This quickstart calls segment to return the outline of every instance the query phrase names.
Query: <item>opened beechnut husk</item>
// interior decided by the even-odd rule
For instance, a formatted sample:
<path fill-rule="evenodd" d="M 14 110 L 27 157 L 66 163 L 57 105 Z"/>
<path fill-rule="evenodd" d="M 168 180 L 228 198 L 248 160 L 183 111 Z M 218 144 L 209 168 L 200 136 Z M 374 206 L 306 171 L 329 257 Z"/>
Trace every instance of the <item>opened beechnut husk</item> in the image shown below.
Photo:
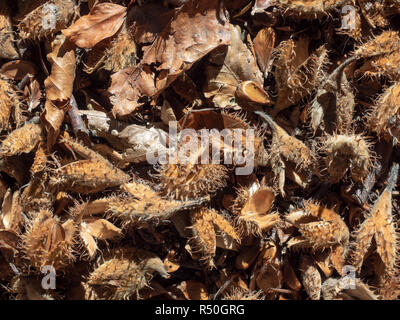
<path fill-rule="evenodd" d="M 400 0 L 1 0 L 0 11 L 0 299 L 35 300 L 146 300 L 394 300 L 400 296 L 399 242 L 400 84 Z"/>

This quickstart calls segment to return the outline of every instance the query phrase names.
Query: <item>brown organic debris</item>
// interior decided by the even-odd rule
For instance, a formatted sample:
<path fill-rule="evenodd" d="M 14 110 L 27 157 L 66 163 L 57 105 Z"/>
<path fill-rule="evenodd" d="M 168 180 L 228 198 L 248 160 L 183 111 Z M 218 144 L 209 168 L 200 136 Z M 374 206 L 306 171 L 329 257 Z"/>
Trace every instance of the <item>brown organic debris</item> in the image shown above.
<path fill-rule="evenodd" d="M 400 139 L 400 0 L 61 0 L 0 0 L 0 300 L 23 300 L 396 300 L 400 299 L 400 279 L 397 220 L 399 208 L 398 171 Z M 52 272 L 56 274 L 56 288 L 52 288 Z"/>

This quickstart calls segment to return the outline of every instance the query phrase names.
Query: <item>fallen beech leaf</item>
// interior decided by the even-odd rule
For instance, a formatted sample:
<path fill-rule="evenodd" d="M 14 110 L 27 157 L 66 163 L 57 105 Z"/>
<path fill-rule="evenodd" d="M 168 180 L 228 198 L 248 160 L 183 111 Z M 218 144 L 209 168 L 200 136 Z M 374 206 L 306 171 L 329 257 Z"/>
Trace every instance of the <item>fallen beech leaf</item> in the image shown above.
<path fill-rule="evenodd" d="M 259 31 L 257 35 L 254 40 L 254 48 L 257 59 L 257 62 L 262 72 L 265 73 L 268 71 L 272 64 L 270 59 L 272 51 L 275 45 L 276 39 L 276 34 L 273 28 L 269 27 L 270 28 L 265 28 Z"/>
<path fill-rule="evenodd" d="M 157 37 L 168 24 L 173 16 L 173 11 L 167 8 L 160 3 L 147 3 L 142 6 L 135 6 L 130 9 L 127 18 L 127 24 L 129 27 L 129 32 L 133 37 L 137 44 L 150 44 L 154 42 Z M 153 23 L 149 23 L 150 20 Z"/>
<path fill-rule="evenodd" d="M 154 75 L 149 66 L 139 66 L 137 67 L 131 67 L 120 71 L 111 76 L 112 83 L 109 89 L 111 103 L 114 105 L 113 110 L 113 114 L 117 116 L 123 116 L 131 113 L 141 104 L 138 100 L 144 96 L 152 96 L 157 93 L 154 82 Z"/>
<path fill-rule="evenodd" d="M 47 134 L 47 147 L 49 151 L 55 143 L 59 134 L 60 127 L 64 119 L 65 114 L 65 110 L 59 109 L 54 106 L 48 99 L 45 104 L 45 108 L 40 118 L 46 130 Z"/>
<path fill-rule="evenodd" d="M 93 7 L 88 15 L 82 17 L 78 20 L 70 27 L 62 31 L 65 36 L 72 42 L 79 47 L 84 48 L 91 48 L 101 41 L 114 35 L 120 28 L 123 24 L 127 8 L 113 3 L 99 3 Z"/>
<path fill-rule="evenodd" d="M 117 116 L 123 116 L 132 113 L 141 103 L 139 99 L 145 96 L 155 97 L 168 86 L 181 74 L 190 68 L 193 64 L 215 48 L 230 43 L 230 36 L 228 28 L 227 18 L 223 9 L 218 2 L 207 0 L 201 0 L 196 2 L 190 1 L 178 9 L 175 15 L 167 26 L 144 54 L 142 62 L 137 66 L 122 70 L 112 76 L 112 83 L 109 89 L 110 100 L 113 105 L 113 113 Z M 156 77 L 149 67 L 157 63 L 158 76 Z M 191 29 L 186 28 L 187 22 L 191 20 Z"/>

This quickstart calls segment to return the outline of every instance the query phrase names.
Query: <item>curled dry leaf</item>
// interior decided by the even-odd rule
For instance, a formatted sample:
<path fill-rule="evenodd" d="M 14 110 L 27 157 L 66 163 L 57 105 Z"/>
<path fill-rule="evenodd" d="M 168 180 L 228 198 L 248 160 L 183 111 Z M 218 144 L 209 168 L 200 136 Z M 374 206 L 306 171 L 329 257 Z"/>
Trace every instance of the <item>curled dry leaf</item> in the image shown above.
<path fill-rule="evenodd" d="M 55 107 L 50 100 L 46 100 L 45 108 L 41 116 L 41 120 L 46 130 L 47 134 L 47 147 L 49 151 L 55 143 L 59 134 L 60 128 L 64 120 L 65 110 Z"/>
<path fill-rule="evenodd" d="M 114 35 L 119 30 L 123 23 L 126 13 L 126 7 L 111 3 L 98 3 L 91 9 L 89 14 L 80 18 L 70 27 L 62 31 L 65 36 L 72 42 L 79 47 L 84 48 L 91 48 L 101 41 Z"/>
<path fill-rule="evenodd" d="M 100 111 L 93 111 L 83 110 L 78 112 L 84 116 L 87 120 L 89 130 L 99 137 L 105 138 L 112 147 L 122 152 L 120 156 L 122 161 L 135 163 L 144 162 L 150 157 L 146 155 L 159 156 L 167 151 L 166 145 L 167 135 L 164 131 L 155 127 L 148 127 L 124 123 L 110 118 L 107 114 Z"/>
<path fill-rule="evenodd" d="M 68 106 L 72 93 L 73 86 L 75 75 L 75 51 L 73 45 L 63 36 L 59 35 L 52 43 L 52 51 L 46 56 L 52 67 L 50 76 L 45 81 L 45 88 L 47 99 L 55 106 L 62 109 Z"/>
<path fill-rule="evenodd" d="M 52 43 L 52 52 L 47 55 L 48 60 L 52 65 L 51 75 L 45 80 L 46 100 L 44 111 L 41 116 L 41 120 L 47 132 L 47 146 L 49 150 L 55 143 L 59 133 L 60 127 L 64 119 L 65 113 L 65 109 L 69 104 L 72 93 L 75 74 L 75 51 L 73 45 L 63 36 L 59 34 Z"/>

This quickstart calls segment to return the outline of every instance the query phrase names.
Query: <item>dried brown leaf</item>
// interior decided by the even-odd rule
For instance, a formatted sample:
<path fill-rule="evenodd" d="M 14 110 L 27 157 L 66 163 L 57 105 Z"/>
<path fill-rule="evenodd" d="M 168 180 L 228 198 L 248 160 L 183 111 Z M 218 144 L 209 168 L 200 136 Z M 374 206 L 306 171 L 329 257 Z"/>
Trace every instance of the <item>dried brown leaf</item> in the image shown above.
<path fill-rule="evenodd" d="M 101 41 L 114 35 L 119 30 L 123 23 L 126 13 L 126 7 L 111 3 L 99 3 L 92 8 L 89 14 L 80 18 L 70 27 L 62 31 L 65 36 L 72 42 L 79 47 L 88 49 L 91 48 Z"/>

